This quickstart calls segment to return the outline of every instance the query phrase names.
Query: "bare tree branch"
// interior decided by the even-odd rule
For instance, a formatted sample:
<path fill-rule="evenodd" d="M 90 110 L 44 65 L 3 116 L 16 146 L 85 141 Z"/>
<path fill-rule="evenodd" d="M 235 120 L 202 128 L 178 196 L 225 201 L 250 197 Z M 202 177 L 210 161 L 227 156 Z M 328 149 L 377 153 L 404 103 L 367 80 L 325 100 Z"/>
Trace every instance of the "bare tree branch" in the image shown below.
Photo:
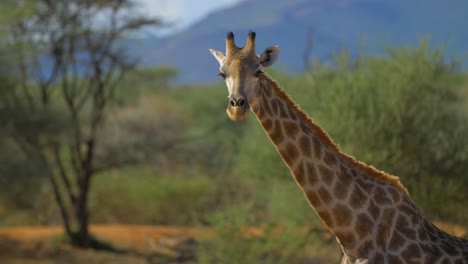
<path fill-rule="evenodd" d="M 60 146 L 57 144 L 53 144 L 52 148 L 55 161 L 57 165 L 59 171 L 59 175 L 60 175 L 65 187 L 66 191 L 71 203 L 74 204 L 76 203 L 76 197 L 73 190 L 72 189 L 71 184 L 68 177 L 64 166 L 59 152 Z"/>
<path fill-rule="evenodd" d="M 158 153 L 163 153 L 182 145 L 189 143 L 193 143 L 195 141 L 207 139 L 211 135 L 224 126 L 225 121 L 222 121 L 212 127 L 206 131 L 200 134 L 196 135 L 191 135 L 182 137 L 174 138 L 165 141 L 165 143 L 156 148 Z M 146 162 L 150 161 L 153 157 L 150 155 L 146 155 L 143 157 L 131 157 L 119 160 L 113 160 L 109 162 L 95 166 L 93 172 L 96 174 L 112 169 L 120 168 L 139 165 Z"/>

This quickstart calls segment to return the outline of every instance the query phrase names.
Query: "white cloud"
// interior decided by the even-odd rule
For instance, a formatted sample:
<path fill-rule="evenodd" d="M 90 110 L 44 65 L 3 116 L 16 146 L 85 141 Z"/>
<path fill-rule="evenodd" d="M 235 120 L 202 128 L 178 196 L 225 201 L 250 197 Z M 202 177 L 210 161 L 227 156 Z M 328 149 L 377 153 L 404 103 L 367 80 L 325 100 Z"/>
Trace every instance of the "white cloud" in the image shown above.
<path fill-rule="evenodd" d="M 218 9 L 232 5 L 241 1 L 242 0 L 198 0 L 200 1 L 192 0 L 135 0 L 142 5 L 140 9 L 143 13 L 160 18 L 169 23 L 175 24 L 165 34 L 182 29 L 197 21 L 212 11 Z"/>
<path fill-rule="evenodd" d="M 180 19 L 184 14 L 184 0 L 138 0 L 137 2 L 141 3 L 141 10 L 145 13 L 152 16 L 160 17 L 166 20 L 171 22 Z"/>

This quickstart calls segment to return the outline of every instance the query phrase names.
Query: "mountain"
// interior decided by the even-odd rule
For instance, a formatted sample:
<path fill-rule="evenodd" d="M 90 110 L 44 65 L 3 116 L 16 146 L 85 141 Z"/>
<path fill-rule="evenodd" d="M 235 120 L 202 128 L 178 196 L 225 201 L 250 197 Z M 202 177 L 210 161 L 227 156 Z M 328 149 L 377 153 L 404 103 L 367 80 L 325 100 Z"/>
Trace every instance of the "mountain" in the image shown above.
<path fill-rule="evenodd" d="M 228 30 L 234 32 L 238 46 L 243 46 L 249 30 L 257 32 L 257 53 L 261 53 L 267 46 L 278 45 L 282 48 L 277 67 L 295 72 L 304 70 L 304 55 L 308 29 L 312 28 L 313 49 L 312 56 L 321 59 L 327 59 L 335 51 L 345 48 L 353 52 L 360 51 L 364 53 L 379 54 L 385 45 L 415 46 L 421 38 L 429 38 L 431 47 L 445 46 L 449 55 L 461 56 L 466 55 L 468 44 L 468 20 L 466 16 L 468 0 L 411 0 L 288 0 L 247 0 L 228 8 L 213 12 L 186 30 L 164 38 L 146 38 L 131 42 L 131 53 L 139 57 L 141 62 L 146 66 L 171 65 L 180 70 L 179 83 L 199 83 L 217 80 L 218 63 L 207 50 L 211 48 L 225 51 L 225 35 Z"/>

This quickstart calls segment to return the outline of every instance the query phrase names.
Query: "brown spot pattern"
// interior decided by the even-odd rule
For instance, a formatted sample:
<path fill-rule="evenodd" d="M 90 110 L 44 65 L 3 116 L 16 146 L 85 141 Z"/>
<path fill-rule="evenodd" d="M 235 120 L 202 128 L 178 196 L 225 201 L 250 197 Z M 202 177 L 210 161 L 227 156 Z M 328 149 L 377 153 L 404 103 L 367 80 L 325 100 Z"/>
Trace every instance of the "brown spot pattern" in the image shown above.
<path fill-rule="evenodd" d="M 262 106 L 267 115 L 271 116 L 273 115 L 272 112 L 271 108 L 270 108 L 268 100 L 265 97 L 262 104 Z"/>
<path fill-rule="evenodd" d="M 307 135 L 311 135 L 311 130 L 305 123 L 301 121 L 299 124 L 303 133 Z"/>
<path fill-rule="evenodd" d="M 358 185 L 355 185 L 353 190 L 351 193 L 349 202 L 350 206 L 354 209 L 358 209 L 363 207 L 364 206 L 366 202 L 366 198 L 367 198 L 365 194 Z"/>
<path fill-rule="evenodd" d="M 334 167 L 337 163 L 338 162 L 334 154 L 330 151 L 325 151 L 324 162 L 330 167 Z"/>
<path fill-rule="evenodd" d="M 355 229 L 359 238 L 364 238 L 367 234 L 371 234 L 371 233 L 373 230 L 374 223 L 369 216 L 365 213 L 362 213 L 358 215 L 356 224 Z"/>
<path fill-rule="evenodd" d="M 309 163 L 307 164 L 308 176 L 308 181 L 310 185 L 316 185 L 314 184 L 318 183 L 318 176 L 316 168 L 314 163 Z"/>
<path fill-rule="evenodd" d="M 290 166 L 292 166 L 297 159 L 299 155 L 299 151 L 298 150 L 292 143 L 288 143 L 284 148 L 282 152 L 281 151 L 284 161 Z"/>
<path fill-rule="evenodd" d="M 421 226 L 419 226 L 418 231 L 418 240 L 421 241 L 425 241 L 429 240 L 429 238 L 427 234 L 426 233 L 425 229 Z"/>
<path fill-rule="evenodd" d="M 440 245 L 441 249 L 443 249 L 444 252 L 451 256 L 458 256 L 459 254 L 458 250 L 452 245 L 451 244 L 446 242 L 442 242 Z"/>
<path fill-rule="evenodd" d="M 284 104 L 279 101 L 278 100 L 279 113 L 281 118 L 288 118 L 288 115 L 286 110 Z"/>
<path fill-rule="evenodd" d="M 377 233 L 376 242 L 385 252 L 388 249 L 386 248 L 388 240 L 390 236 L 390 226 L 393 221 L 393 219 L 395 215 L 395 210 L 393 209 L 385 209 L 382 214 L 382 221 L 379 225 L 377 229 Z"/>
<path fill-rule="evenodd" d="M 395 226 L 396 229 L 400 230 L 401 233 L 409 239 L 411 240 L 415 240 L 417 239 L 416 235 L 416 231 L 413 229 L 411 227 L 408 221 L 404 216 L 400 214 L 397 219 Z"/>
<path fill-rule="evenodd" d="M 394 264 L 399 264 L 403 263 L 403 260 L 397 255 L 387 255 L 387 262 L 385 263 Z"/>
<path fill-rule="evenodd" d="M 421 244 L 421 247 L 424 253 L 424 261 L 420 263 L 437 263 L 437 261 L 439 261 L 442 256 L 442 252 L 436 246 L 429 244 Z"/>
<path fill-rule="evenodd" d="M 351 224 L 353 216 L 351 210 L 346 206 L 342 204 L 337 204 L 332 210 L 333 214 L 335 217 L 335 224 L 338 226 L 347 226 Z"/>
<path fill-rule="evenodd" d="M 451 262 L 447 257 L 441 260 L 443 261 L 439 262 L 442 264 L 451 264 Z"/>
<path fill-rule="evenodd" d="M 353 177 L 343 165 L 340 165 L 340 173 L 338 178 L 344 185 L 349 186 L 353 180 Z"/>
<path fill-rule="evenodd" d="M 380 208 L 374 201 L 370 200 L 369 203 L 368 207 L 368 211 L 371 215 L 374 220 L 378 219 L 378 218 L 380 215 L 381 210 Z"/>
<path fill-rule="evenodd" d="M 278 100 L 276 99 L 272 99 L 270 103 L 272 105 L 270 105 L 274 115 L 277 115 L 279 111 Z"/>
<path fill-rule="evenodd" d="M 402 204 L 398 207 L 401 212 L 408 216 L 412 215 L 413 214 L 413 210 L 412 209 L 409 205 L 405 204 Z"/>
<path fill-rule="evenodd" d="M 391 232 L 385 227 L 387 227 L 384 223 L 380 223 L 377 229 L 376 240 L 376 244 L 385 252 L 387 249 L 387 240 L 389 236 L 389 232 Z"/>
<path fill-rule="evenodd" d="M 318 211 L 317 213 L 326 225 L 330 227 L 333 227 L 333 219 L 327 211 Z"/>
<path fill-rule="evenodd" d="M 371 263 L 383 263 L 384 261 L 384 257 L 381 253 L 377 252 L 373 258 L 373 262 Z"/>
<path fill-rule="evenodd" d="M 259 113 L 258 113 L 261 108 L 258 106 L 258 103 L 254 103 L 256 104 L 252 104 L 250 105 L 253 112 L 257 114 L 257 117 L 258 115 L 260 119 L 261 117 L 259 115 Z"/>
<path fill-rule="evenodd" d="M 390 187 L 387 189 L 389 193 L 392 198 L 393 202 L 396 203 L 400 202 L 400 196 L 399 192 L 396 188 L 392 187 Z"/>
<path fill-rule="evenodd" d="M 339 239 L 340 243 L 345 246 L 352 246 L 355 242 L 355 238 L 353 234 L 349 232 L 335 232 L 335 236 Z"/>
<path fill-rule="evenodd" d="M 333 191 L 334 195 L 339 199 L 343 200 L 347 197 L 348 191 L 349 186 L 344 185 L 341 181 L 335 181 L 335 183 Z"/>
<path fill-rule="evenodd" d="M 420 219 L 419 220 L 419 216 L 415 211 L 414 207 L 411 205 L 409 200 L 405 199 L 403 199 L 403 204 L 402 204 L 398 207 L 400 211 L 401 212 L 409 217 L 408 220 L 409 218 L 410 223 L 415 224 L 419 223 Z"/>
<path fill-rule="evenodd" d="M 284 122 L 284 126 L 285 132 L 290 138 L 295 138 L 296 136 L 299 131 L 299 127 L 297 123 L 293 122 Z"/>
<path fill-rule="evenodd" d="M 270 90 L 266 88 L 262 90 L 263 93 L 266 97 L 271 98 L 272 95 Z"/>
<path fill-rule="evenodd" d="M 406 240 L 403 236 L 398 233 L 400 232 L 393 232 L 392 235 L 391 239 L 389 243 L 389 248 L 391 251 L 395 251 L 399 250 L 399 248 L 405 245 L 406 241 Z"/>
<path fill-rule="evenodd" d="M 379 205 L 386 205 L 391 204 L 391 201 L 387 194 L 387 192 L 382 188 L 378 186 L 374 188 L 374 193 L 373 198 L 375 202 Z"/>
<path fill-rule="evenodd" d="M 322 186 L 322 187 L 319 188 L 318 193 L 319 196 L 321 200 L 324 204 L 328 204 L 332 199 L 332 197 L 326 188 Z"/>
<path fill-rule="evenodd" d="M 332 170 L 331 170 L 322 164 L 318 165 L 318 166 L 321 176 L 322 181 L 326 184 L 326 185 L 331 186 L 332 183 L 334 179 L 334 175 Z"/>
<path fill-rule="evenodd" d="M 369 193 L 371 193 L 375 186 L 375 182 L 370 182 L 370 178 L 364 178 L 364 176 L 359 174 L 354 174 L 357 173 L 354 169 L 353 171 L 352 169 L 353 175 L 358 183 L 358 185 L 368 192 Z"/>
<path fill-rule="evenodd" d="M 262 108 L 264 107 L 258 106 L 259 107 L 255 110 L 253 110 L 254 112 L 261 121 L 265 116 L 265 110 Z"/>
<path fill-rule="evenodd" d="M 319 160 L 322 158 L 322 148 L 321 144 L 317 138 L 315 137 L 313 137 L 313 146 L 315 158 Z"/>
<path fill-rule="evenodd" d="M 294 112 L 291 107 L 289 107 L 287 108 L 290 118 L 294 120 L 297 120 L 297 116 Z"/>
<path fill-rule="evenodd" d="M 301 151 L 304 156 L 309 157 L 310 157 L 311 153 L 311 149 L 310 138 L 305 135 L 302 135 L 299 139 L 299 146 Z"/>
<path fill-rule="evenodd" d="M 304 166 L 304 162 L 300 162 L 295 168 L 293 172 L 293 174 L 297 182 L 300 186 L 304 186 L 305 182 L 305 175 Z"/>
<path fill-rule="evenodd" d="M 412 259 L 410 258 L 416 259 L 420 259 L 422 254 L 421 253 L 421 249 L 415 244 L 411 244 L 407 246 L 407 247 L 401 254 L 402 257 L 407 260 Z"/>
<path fill-rule="evenodd" d="M 271 138 L 276 145 L 282 142 L 284 138 L 283 134 L 282 129 L 281 123 L 277 120 L 276 120 L 272 131 L 269 133 Z"/>
<path fill-rule="evenodd" d="M 306 194 L 307 199 L 313 207 L 317 207 L 320 206 L 320 201 L 319 197 L 315 191 L 307 191 Z"/>
<path fill-rule="evenodd" d="M 262 120 L 262 125 L 266 131 L 270 131 L 271 130 L 273 126 L 273 122 L 269 119 L 264 119 L 266 120 Z"/>

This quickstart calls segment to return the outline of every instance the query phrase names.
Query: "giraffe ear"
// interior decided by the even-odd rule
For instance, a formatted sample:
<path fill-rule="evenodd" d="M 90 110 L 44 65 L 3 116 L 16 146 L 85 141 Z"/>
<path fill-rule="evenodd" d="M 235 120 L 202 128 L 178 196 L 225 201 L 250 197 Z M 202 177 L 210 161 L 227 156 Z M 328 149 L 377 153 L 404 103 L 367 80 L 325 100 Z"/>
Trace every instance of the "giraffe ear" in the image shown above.
<path fill-rule="evenodd" d="M 225 60 L 225 55 L 220 51 L 215 50 L 211 49 L 209 49 L 209 50 L 217 60 L 221 66 L 224 64 Z"/>
<path fill-rule="evenodd" d="M 280 52 L 280 47 L 278 46 L 272 46 L 267 48 L 266 48 L 263 53 L 259 56 L 260 63 L 262 66 L 263 67 L 268 67 L 274 64 L 278 57 Z"/>

